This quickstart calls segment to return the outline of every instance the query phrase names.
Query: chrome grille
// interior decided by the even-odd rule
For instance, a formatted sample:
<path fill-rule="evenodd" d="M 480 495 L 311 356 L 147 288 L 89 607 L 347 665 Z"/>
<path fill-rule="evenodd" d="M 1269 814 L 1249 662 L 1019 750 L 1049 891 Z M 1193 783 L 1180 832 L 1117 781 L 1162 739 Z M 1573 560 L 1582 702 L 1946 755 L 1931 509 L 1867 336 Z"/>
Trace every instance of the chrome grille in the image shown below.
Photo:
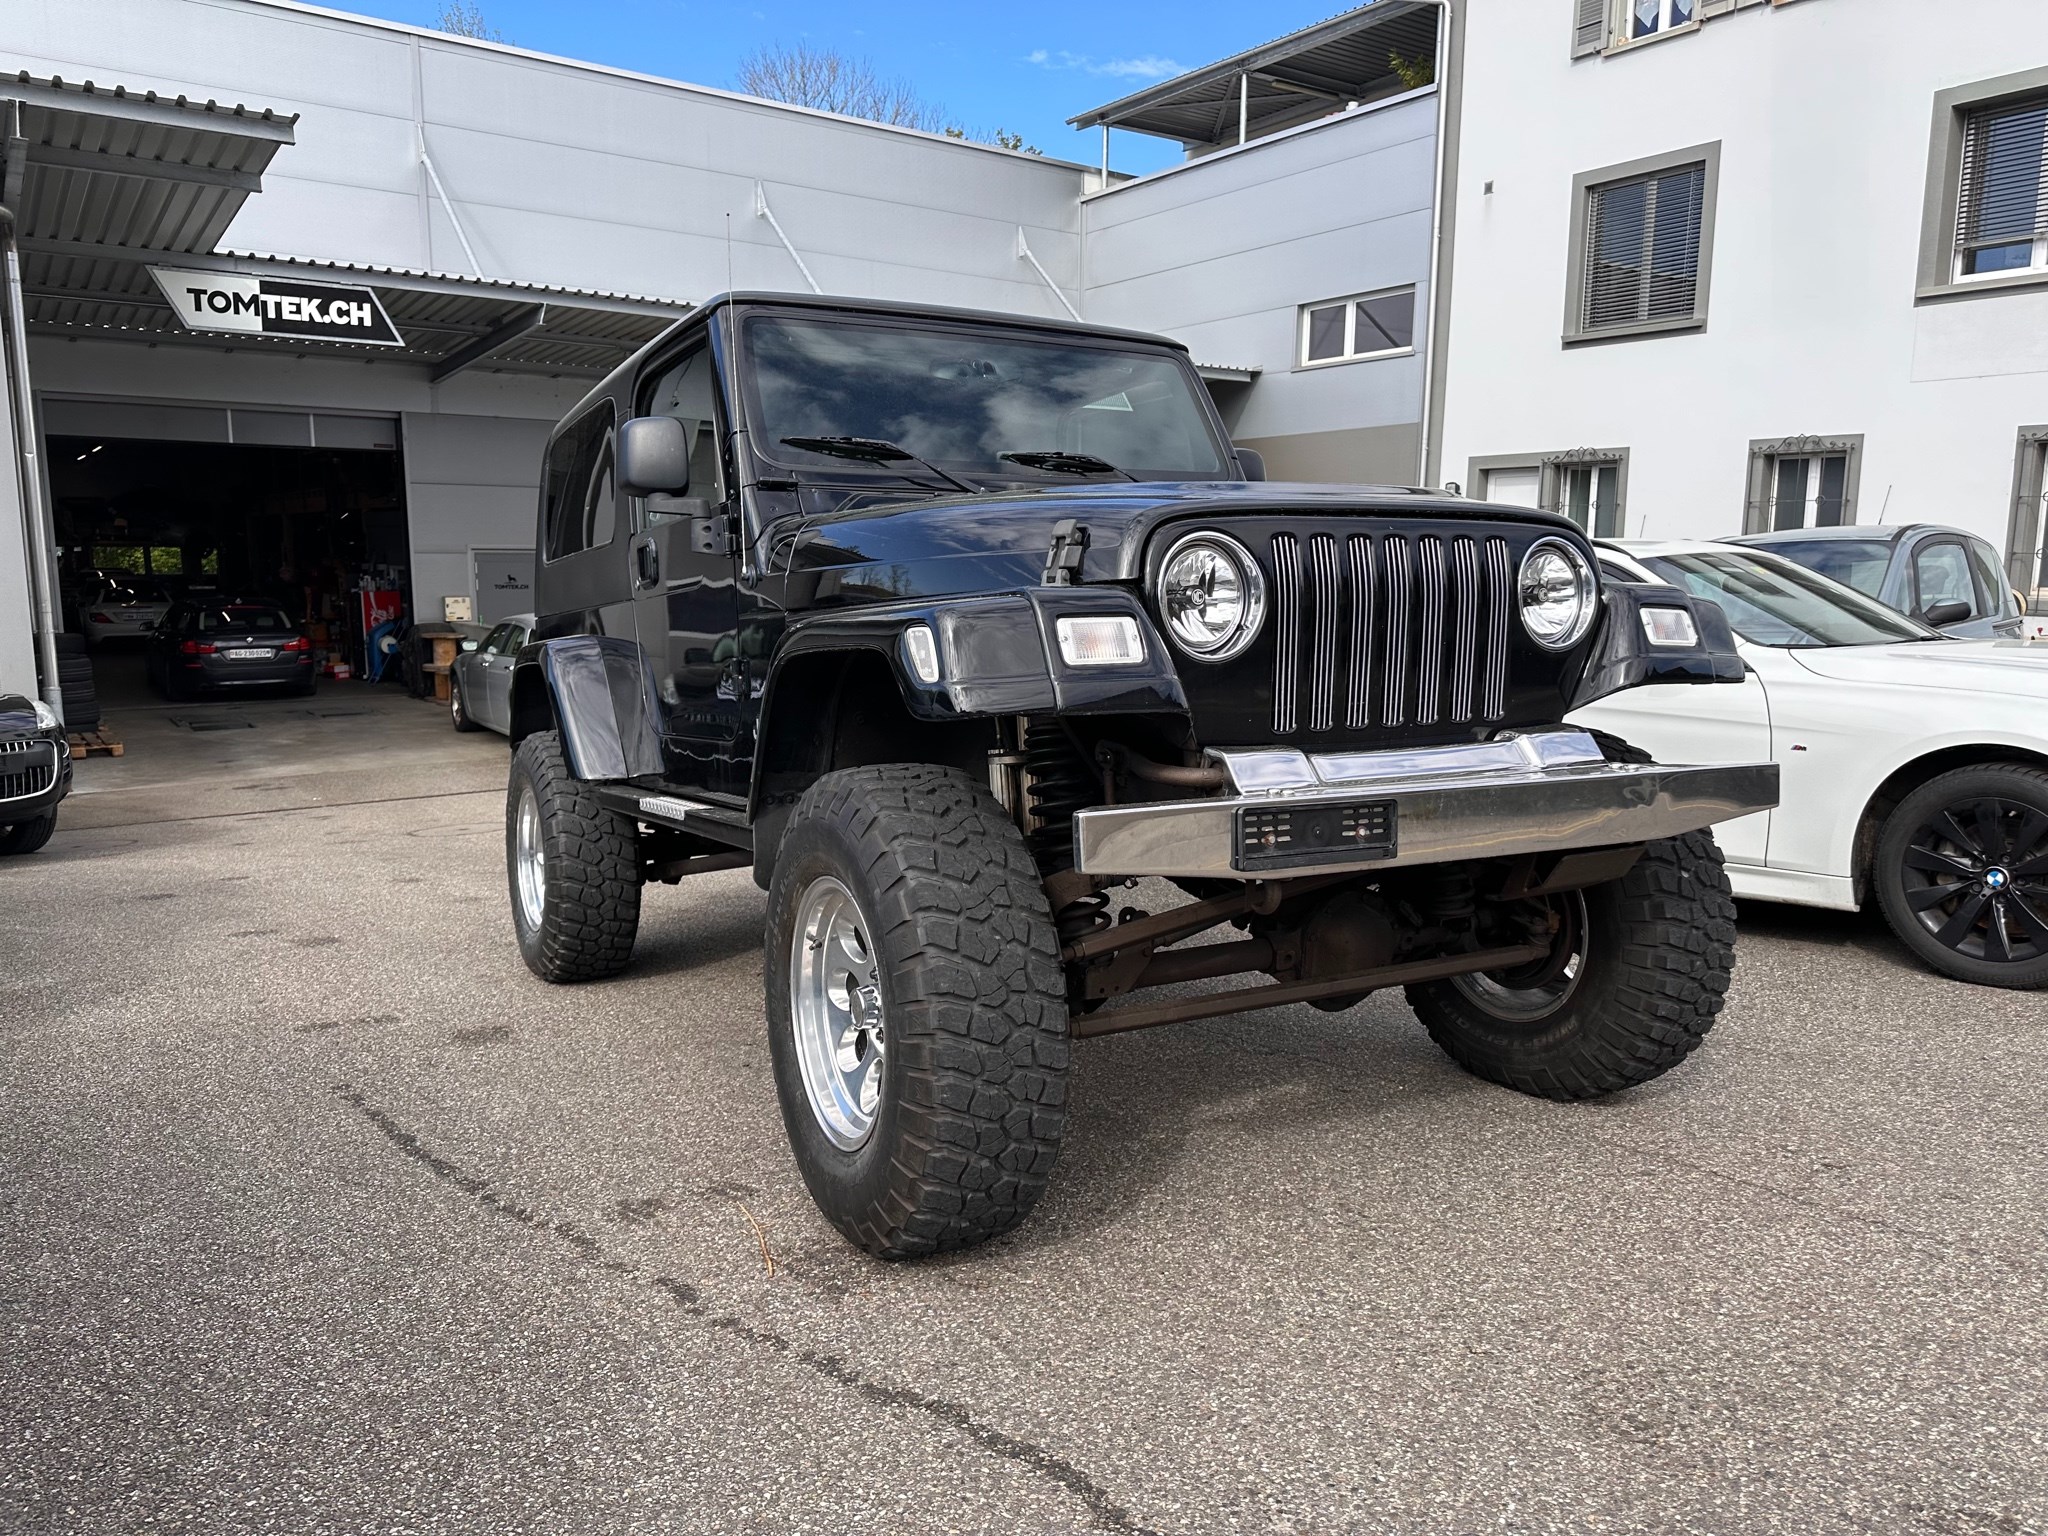
<path fill-rule="evenodd" d="M 1385 534 L 1348 536 L 1282 533 L 1272 537 L 1275 634 L 1273 728 L 1276 735 L 1330 732 L 1341 722 L 1346 730 L 1486 722 L 1506 716 L 1511 645 L 1513 562 L 1508 539 L 1496 537 Z"/>
<path fill-rule="evenodd" d="M 0 801 L 23 798 L 46 792 L 53 784 L 57 770 L 55 762 L 30 763 L 23 760 L 30 752 L 36 752 L 47 744 L 31 741 L 0 742 Z"/>

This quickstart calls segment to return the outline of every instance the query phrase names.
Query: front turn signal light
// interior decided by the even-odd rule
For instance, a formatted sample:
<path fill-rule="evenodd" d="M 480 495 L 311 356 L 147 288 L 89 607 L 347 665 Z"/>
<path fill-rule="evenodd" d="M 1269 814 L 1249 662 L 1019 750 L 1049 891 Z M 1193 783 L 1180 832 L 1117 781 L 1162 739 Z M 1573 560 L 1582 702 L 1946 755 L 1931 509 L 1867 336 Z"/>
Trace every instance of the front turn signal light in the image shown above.
<path fill-rule="evenodd" d="M 1145 647 L 1139 626 L 1134 618 L 1123 615 L 1061 616 L 1056 620 L 1056 633 L 1062 659 L 1071 668 L 1140 664 L 1145 660 Z"/>

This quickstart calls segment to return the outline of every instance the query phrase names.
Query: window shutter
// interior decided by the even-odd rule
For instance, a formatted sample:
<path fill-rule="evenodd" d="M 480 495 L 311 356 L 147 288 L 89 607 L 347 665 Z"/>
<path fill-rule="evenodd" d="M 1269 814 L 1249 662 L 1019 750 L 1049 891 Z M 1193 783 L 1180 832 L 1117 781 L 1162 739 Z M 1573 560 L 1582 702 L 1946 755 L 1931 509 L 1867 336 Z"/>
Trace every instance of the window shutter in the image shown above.
<path fill-rule="evenodd" d="M 1658 320 L 1685 319 L 1696 316 L 1705 190 L 1705 166 L 1698 163 L 1646 178 L 1589 189 L 1581 328 L 1586 331 Z"/>
<path fill-rule="evenodd" d="M 1965 128 L 1957 236 L 1958 249 L 1962 252 L 2027 241 L 2048 233 L 2048 100 L 2003 106 L 1970 115 Z"/>
<path fill-rule="evenodd" d="M 1577 58 L 1599 53 L 1608 45 L 1610 0 L 1575 0 L 1576 10 L 1572 57 Z"/>
<path fill-rule="evenodd" d="M 1730 12 L 1735 8 L 1736 0 L 1699 0 L 1699 16 L 1701 20 L 1709 19 Z"/>

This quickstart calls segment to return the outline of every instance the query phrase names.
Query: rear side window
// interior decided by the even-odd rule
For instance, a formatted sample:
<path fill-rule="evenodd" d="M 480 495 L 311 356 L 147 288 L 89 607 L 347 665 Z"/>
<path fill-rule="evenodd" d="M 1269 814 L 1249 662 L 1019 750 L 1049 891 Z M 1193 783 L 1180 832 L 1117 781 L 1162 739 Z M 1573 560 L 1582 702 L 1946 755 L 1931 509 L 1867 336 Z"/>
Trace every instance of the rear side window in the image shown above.
<path fill-rule="evenodd" d="M 2007 617 L 2017 612 L 2011 593 L 2011 589 L 1989 546 L 1973 540 L 1966 547 L 1985 596 L 1985 611 L 1991 617 Z"/>
<path fill-rule="evenodd" d="M 612 472 L 614 409 L 607 400 L 562 430 L 549 446 L 544 487 L 542 546 L 544 558 L 550 561 L 611 544 L 617 526 Z"/>
<path fill-rule="evenodd" d="M 1915 554 L 1914 560 L 1919 606 L 1923 612 L 1941 603 L 1958 602 L 1966 605 L 1972 618 L 1983 616 L 1963 547 L 1954 541 L 1939 541 L 1922 546 Z"/>
<path fill-rule="evenodd" d="M 198 628 L 203 633 L 227 630 L 257 632 L 284 632 L 293 628 L 285 614 L 279 609 L 261 607 L 232 606 L 200 609 Z"/>

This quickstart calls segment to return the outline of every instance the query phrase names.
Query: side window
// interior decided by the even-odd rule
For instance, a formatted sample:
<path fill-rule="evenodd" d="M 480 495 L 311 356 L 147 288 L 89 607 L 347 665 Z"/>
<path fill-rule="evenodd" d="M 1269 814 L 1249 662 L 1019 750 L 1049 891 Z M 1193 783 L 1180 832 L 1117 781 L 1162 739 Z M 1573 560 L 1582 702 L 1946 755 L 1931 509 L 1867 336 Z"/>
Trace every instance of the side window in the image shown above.
<path fill-rule="evenodd" d="M 1967 548 L 1983 599 L 1983 611 L 1987 616 L 1998 617 L 2007 616 L 2014 608 L 2008 584 L 1989 546 L 1978 542 L 1971 542 Z"/>
<path fill-rule="evenodd" d="M 689 495 L 717 502 L 726 500 L 722 472 L 722 457 L 717 428 L 716 383 L 709 346 L 700 345 L 674 361 L 657 376 L 644 402 L 644 414 L 672 416 L 684 423 L 691 442 Z"/>
<path fill-rule="evenodd" d="M 508 625 L 501 646 L 501 652 L 509 656 L 515 655 L 526 645 L 527 631 L 523 626 Z"/>
<path fill-rule="evenodd" d="M 1914 555 L 1914 570 L 1919 611 L 1925 612 L 1940 603 L 1959 602 L 1967 605 L 1973 618 L 1982 616 L 1965 553 L 1961 545 L 1951 540 L 1942 540 L 1922 545 Z"/>
<path fill-rule="evenodd" d="M 501 624 L 491 630 L 479 648 L 480 654 L 496 656 L 504 651 L 504 642 L 509 625 Z"/>
<path fill-rule="evenodd" d="M 614 409 L 607 400 L 561 431 L 549 448 L 544 489 L 543 558 L 552 561 L 612 542 L 616 519 L 611 470 Z"/>

